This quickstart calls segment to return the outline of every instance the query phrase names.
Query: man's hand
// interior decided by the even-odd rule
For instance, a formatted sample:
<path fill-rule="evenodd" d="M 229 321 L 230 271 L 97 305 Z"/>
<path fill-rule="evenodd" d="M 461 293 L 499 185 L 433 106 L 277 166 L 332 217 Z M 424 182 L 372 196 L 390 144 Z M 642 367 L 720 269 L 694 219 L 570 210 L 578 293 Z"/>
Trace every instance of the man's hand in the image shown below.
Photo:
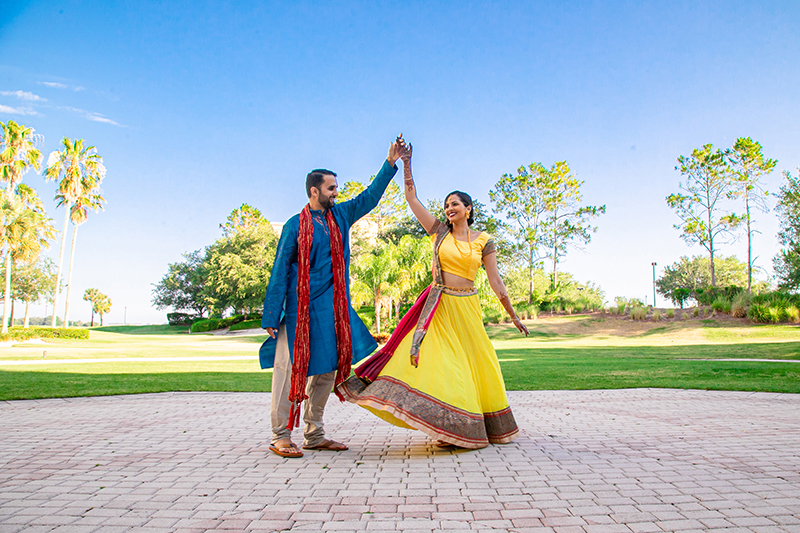
<path fill-rule="evenodd" d="M 400 158 L 401 152 L 401 147 L 405 144 L 401 134 L 397 138 L 395 142 L 390 145 L 389 151 L 387 157 L 387 161 L 393 166 L 395 166 L 395 162 Z"/>
<path fill-rule="evenodd" d="M 274 339 L 276 338 L 276 329 L 269 327 L 267 328 L 266 329 L 268 334 Z"/>

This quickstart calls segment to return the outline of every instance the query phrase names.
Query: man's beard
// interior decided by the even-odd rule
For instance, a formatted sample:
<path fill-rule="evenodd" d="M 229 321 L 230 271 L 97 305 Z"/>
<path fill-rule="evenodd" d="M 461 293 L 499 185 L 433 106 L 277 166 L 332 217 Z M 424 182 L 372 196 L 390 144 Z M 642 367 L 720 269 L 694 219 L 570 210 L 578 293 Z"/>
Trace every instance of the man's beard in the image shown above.
<path fill-rule="evenodd" d="M 319 204 L 325 209 L 329 209 L 333 207 L 335 202 L 335 199 L 330 196 L 325 196 L 320 194 L 318 198 Z"/>

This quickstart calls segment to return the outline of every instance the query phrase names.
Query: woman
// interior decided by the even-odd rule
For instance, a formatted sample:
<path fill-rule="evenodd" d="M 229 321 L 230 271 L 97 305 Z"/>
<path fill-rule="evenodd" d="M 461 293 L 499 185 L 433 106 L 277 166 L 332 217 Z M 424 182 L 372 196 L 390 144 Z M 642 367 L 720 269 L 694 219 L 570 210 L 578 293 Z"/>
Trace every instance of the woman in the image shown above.
<path fill-rule="evenodd" d="M 474 215 L 471 197 L 457 190 L 446 197 L 444 207 L 447 223 L 443 224 L 427 211 L 417 197 L 410 168 L 412 146 L 400 148 L 404 166 L 405 195 L 412 212 L 433 240 L 433 283 L 404 317 L 385 346 L 356 370 L 356 374 L 340 385 L 338 390 L 350 401 L 366 408 L 381 418 L 397 426 L 421 430 L 434 438 L 440 446 L 455 446 L 474 449 L 486 447 L 490 443 L 509 443 L 519 434 L 509 406 L 496 353 L 484 329 L 474 279 L 479 267 L 483 264 L 491 287 L 519 330 L 527 336 L 528 331 L 515 313 L 497 268 L 494 242 L 487 233 L 470 230 Z"/>

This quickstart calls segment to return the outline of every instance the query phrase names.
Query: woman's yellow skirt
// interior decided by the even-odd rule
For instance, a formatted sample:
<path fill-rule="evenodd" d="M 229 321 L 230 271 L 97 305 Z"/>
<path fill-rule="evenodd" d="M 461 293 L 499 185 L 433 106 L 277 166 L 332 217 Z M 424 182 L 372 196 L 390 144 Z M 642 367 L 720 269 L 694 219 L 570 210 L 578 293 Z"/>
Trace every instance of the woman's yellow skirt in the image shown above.
<path fill-rule="evenodd" d="M 411 365 L 410 354 L 413 330 L 405 336 L 376 379 L 371 384 L 354 375 L 338 388 L 345 398 L 367 409 L 382 419 L 397 426 L 421 430 L 435 439 L 466 448 L 482 448 L 491 443 L 508 443 L 517 437 L 518 429 L 508 402 L 502 375 L 495 351 L 484 329 L 478 295 L 461 296 L 443 293 L 420 348 L 418 367 Z"/>

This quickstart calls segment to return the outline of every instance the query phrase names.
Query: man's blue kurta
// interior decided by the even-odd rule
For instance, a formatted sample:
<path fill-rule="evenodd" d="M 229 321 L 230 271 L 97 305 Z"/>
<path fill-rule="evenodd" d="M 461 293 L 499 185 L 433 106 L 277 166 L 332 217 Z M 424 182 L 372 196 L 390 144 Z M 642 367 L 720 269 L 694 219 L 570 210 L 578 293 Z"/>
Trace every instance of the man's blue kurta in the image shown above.
<path fill-rule="evenodd" d="M 310 255 L 310 290 L 309 313 L 310 354 L 308 376 L 336 371 L 338 364 L 334 321 L 333 278 L 329 230 L 322 211 L 312 210 L 313 237 Z M 289 350 L 293 353 L 298 311 L 297 292 L 298 269 L 297 248 L 299 214 L 289 219 L 283 227 L 266 293 L 261 326 L 265 328 L 271 327 L 277 329 L 281 323 L 285 323 Z M 350 320 L 353 353 L 352 360 L 353 364 L 369 355 L 377 347 L 377 343 L 350 304 L 349 275 L 350 248 L 349 243 L 349 230 L 355 222 L 375 208 L 398 168 L 385 161 L 377 176 L 367 188 L 354 199 L 333 206 L 331 210 L 342 234 L 347 284 L 347 297 Z M 277 341 L 270 337 L 262 345 L 259 352 L 261 368 L 273 368 Z"/>

